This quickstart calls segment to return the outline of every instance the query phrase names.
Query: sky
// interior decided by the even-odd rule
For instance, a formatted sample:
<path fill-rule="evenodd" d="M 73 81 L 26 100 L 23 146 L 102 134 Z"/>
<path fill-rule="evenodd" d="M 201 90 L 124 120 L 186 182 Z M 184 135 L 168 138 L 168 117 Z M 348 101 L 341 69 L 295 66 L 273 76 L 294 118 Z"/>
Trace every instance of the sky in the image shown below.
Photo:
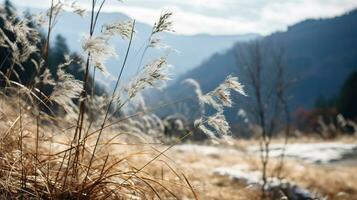
<path fill-rule="evenodd" d="M 164 10 L 172 11 L 174 14 L 173 18 L 175 33 L 186 35 L 201 34 L 224 35 L 255 33 L 267 35 L 273 32 L 286 30 L 288 26 L 308 18 L 321 18 L 332 17 L 340 15 L 357 7 L 357 0 L 125 0 L 121 2 L 118 0 L 108 0 L 104 10 L 105 12 L 121 12 L 144 23 L 151 25 L 157 20 L 160 13 Z M 17 6 L 43 8 L 50 6 L 50 0 L 11 0 Z M 90 0 L 77 0 L 81 6 L 89 8 Z"/>

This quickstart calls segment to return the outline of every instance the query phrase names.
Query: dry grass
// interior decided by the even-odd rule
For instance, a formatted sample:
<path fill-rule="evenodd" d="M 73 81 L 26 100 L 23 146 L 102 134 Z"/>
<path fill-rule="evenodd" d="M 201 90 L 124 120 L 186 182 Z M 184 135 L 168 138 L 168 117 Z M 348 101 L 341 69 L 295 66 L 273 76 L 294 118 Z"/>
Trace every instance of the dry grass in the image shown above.
<path fill-rule="evenodd" d="M 23 115 L 20 128 L 16 106 L 10 106 L 2 100 L 2 114 L 0 122 L 1 134 L 1 149 L 0 172 L 1 198 L 8 198 L 13 199 L 20 198 L 67 199 L 128 199 L 132 198 L 165 199 L 169 198 L 180 199 L 185 197 L 180 191 L 185 190 L 185 195 L 194 195 L 183 174 L 171 167 L 172 163 L 169 159 L 162 158 L 152 161 L 163 150 L 159 147 L 154 148 L 150 145 L 153 141 L 148 138 L 141 138 L 129 137 L 123 134 L 115 137 L 116 133 L 115 128 L 106 131 L 111 134 L 104 137 L 99 145 L 92 167 L 86 179 L 86 175 L 91 151 L 94 145 L 94 137 L 88 137 L 87 146 L 81 157 L 77 173 L 78 177 L 71 171 L 66 171 L 69 156 L 68 155 L 72 133 L 71 129 L 64 131 L 62 127 L 68 127 L 71 123 L 62 123 L 57 121 L 57 126 L 53 125 L 52 118 L 48 120 L 49 125 L 41 127 L 39 139 L 35 139 L 37 135 L 35 117 L 29 112 Z M 21 130 L 23 137 L 19 138 Z M 142 167 L 150 163 L 146 168 Z M 21 140 L 23 145 L 18 144 Z"/>
<path fill-rule="evenodd" d="M 59 169 L 65 154 L 56 154 L 68 148 L 71 137 L 71 130 L 63 131 L 63 127 L 71 127 L 70 123 L 57 121 L 56 126 L 48 120 L 48 126 L 43 126 L 40 131 L 41 135 L 37 156 L 38 162 L 34 159 L 36 152 L 36 134 L 35 117 L 28 111 L 23 117 L 23 156 L 21 162 L 19 147 L 19 125 L 17 107 L 5 102 L 12 102 L 4 97 L 1 102 L 2 110 L 0 125 L 2 131 L 1 172 L 2 176 L 0 180 L 2 193 L 8 198 L 23 197 L 37 197 L 58 199 L 67 198 L 72 195 L 77 197 L 79 189 L 86 188 L 94 190 L 91 194 L 109 194 L 112 188 L 116 188 L 115 194 L 125 199 L 135 197 L 153 199 L 194 199 L 196 194 L 198 199 L 256 199 L 260 197 L 260 190 L 237 182 L 227 177 L 220 176 L 213 173 L 215 168 L 225 166 L 248 165 L 251 170 L 260 170 L 260 161 L 258 156 L 247 154 L 240 151 L 235 151 L 237 145 L 243 145 L 240 149 L 250 145 L 256 145 L 256 142 L 239 140 L 232 146 L 218 146 L 218 148 L 229 148 L 221 153 L 205 154 L 199 152 L 185 151 L 175 148 L 164 154 L 138 173 L 134 173 L 168 147 L 164 145 L 154 144 L 156 142 L 148 137 L 139 138 L 122 134 L 113 139 L 116 134 L 116 126 L 106 130 L 107 135 L 103 138 L 96 156 L 97 161 L 93 165 L 93 170 L 84 186 L 76 185 L 75 178 L 70 186 L 66 186 L 66 190 L 61 189 L 65 171 Z M 298 184 L 303 187 L 333 199 L 357 199 L 357 166 L 327 166 L 307 164 L 287 159 L 282 172 L 283 177 Z M 273 159 L 268 169 L 269 175 L 274 172 L 275 166 L 278 162 Z M 79 174 L 83 174 L 86 168 L 85 161 L 89 159 L 84 157 Z M 133 175 L 136 174 L 125 185 L 118 187 L 122 181 Z M 100 172 L 104 168 L 107 178 L 100 180 Z M 26 174 L 26 182 L 24 186 L 21 182 L 22 173 Z M 340 139 L 344 142 L 353 142 L 352 138 L 347 138 Z M 303 138 L 304 142 L 315 142 L 318 140 Z M 91 196 L 91 199 L 100 199 L 104 196 Z M 88 140 L 88 146 L 94 143 L 93 138 Z M 272 143 L 279 143 L 281 139 L 276 139 Z M 291 142 L 301 142 L 299 139 Z M 114 184 L 107 184 L 110 180 Z M 110 160 L 106 158 L 110 154 Z"/>

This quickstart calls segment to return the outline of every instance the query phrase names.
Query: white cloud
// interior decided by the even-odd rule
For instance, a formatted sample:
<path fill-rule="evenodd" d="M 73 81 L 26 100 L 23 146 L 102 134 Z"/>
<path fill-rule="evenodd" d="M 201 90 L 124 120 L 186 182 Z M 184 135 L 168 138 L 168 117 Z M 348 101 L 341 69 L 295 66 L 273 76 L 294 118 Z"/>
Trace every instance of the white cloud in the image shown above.
<path fill-rule="evenodd" d="M 141 0 L 127 0 L 124 4 L 116 2 L 118 0 L 111 0 L 104 10 L 111 11 L 122 12 L 140 21 L 151 25 L 158 17 L 162 9 L 168 9 L 174 11 L 174 17 L 175 29 L 178 34 L 195 34 L 199 33 L 220 34 L 231 34 L 254 33 L 267 34 L 279 30 L 284 30 L 288 26 L 292 24 L 308 18 L 313 18 L 330 17 L 342 14 L 347 11 L 357 7 L 357 0 L 257 0 L 191 0 L 187 1 L 177 0 L 156 0 L 153 4 L 153 1 Z M 14 0 L 14 2 L 22 6 L 28 6 L 41 7 L 48 6 L 48 0 Z M 79 0 L 83 5 L 89 1 Z"/>

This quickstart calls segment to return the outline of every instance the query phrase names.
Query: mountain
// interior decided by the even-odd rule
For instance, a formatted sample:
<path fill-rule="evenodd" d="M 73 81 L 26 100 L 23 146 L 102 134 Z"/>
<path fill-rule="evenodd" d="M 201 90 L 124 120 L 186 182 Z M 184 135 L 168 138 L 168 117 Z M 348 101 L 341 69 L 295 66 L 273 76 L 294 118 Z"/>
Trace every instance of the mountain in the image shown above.
<path fill-rule="evenodd" d="M 290 102 L 291 107 L 295 109 L 299 107 L 312 108 L 317 98 L 321 97 L 330 98 L 338 94 L 343 83 L 347 76 L 357 69 L 357 10 L 354 10 L 341 16 L 325 19 L 310 19 L 291 26 L 285 32 L 277 32 L 263 38 L 259 39 L 262 43 L 269 44 L 275 47 L 283 47 L 286 51 L 286 72 L 290 78 L 296 80 L 289 90 Z M 182 80 L 189 78 L 195 78 L 201 85 L 203 91 L 208 91 L 214 89 L 227 75 L 232 74 L 238 75 L 243 84 L 249 87 L 249 83 L 243 72 L 244 66 L 237 64 L 233 48 L 223 53 L 217 53 L 194 69 L 183 75 L 165 91 L 165 96 L 172 96 L 173 99 L 194 93 L 191 88 L 181 84 Z M 240 105 L 238 105 L 229 111 L 230 115 L 235 116 Z M 247 46 L 249 43 L 238 42 L 235 47 L 241 46 L 242 47 Z M 249 100 L 249 96 L 242 99 Z"/>
<path fill-rule="evenodd" d="M 169 55 L 168 61 L 173 67 L 171 73 L 175 79 L 178 74 L 182 74 L 203 62 L 216 52 L 221 52 L 230 48 L 238 41 L 247 41 L 259 37 L 259 34 L 232 35 L 212 35 L 204 34 L 188 36 L 171 33 L 163 33 L 161 36 L 163 42 L 176 50 Z M 54 35 L 60 34 L 66 38 L 71 51 L 82 52 L 81 46 L 81 42 L 84 34 L 88 32 L 90 21 L 89 17 L 83 18 L 73 13 L 67 12 L 62 12 L 54 30 Z M 136 73 L 144 46 L 151 32 L 151 27 L 145 23 L 136 22 L 136 31 L 129 56 L 125 72 L 123 78 L 128 79 Z M 110 76 L 106 77 L 100 77 L 103 83 L 109 86 L 114 83 L 113 79 L 118 75 L 120 68 L 126 49 L 128 42 L 116 37 L 113 41 L 119 56 L 119 59 L 110 59 L 107 64 L 108 71 Z M 97 28 L 97 34 L 104 23 L 129 20 L 129 17 L 120 13 L 102 13 L 99 18 Z M 161 49 L 149 49 L 142 63 L 146 63 L 165 54 L 165 50 Z M 43 10 L 32 9 L 29 11 L 36 13 Z"/>

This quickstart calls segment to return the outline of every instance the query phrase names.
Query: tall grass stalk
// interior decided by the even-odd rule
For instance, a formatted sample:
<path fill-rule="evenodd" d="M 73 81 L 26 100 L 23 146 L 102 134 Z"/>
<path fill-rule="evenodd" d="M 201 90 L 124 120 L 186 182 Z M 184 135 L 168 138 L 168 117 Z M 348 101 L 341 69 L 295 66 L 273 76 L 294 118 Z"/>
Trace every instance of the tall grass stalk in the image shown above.
<path fill-rule="evenodd" d="M 88 169 L 86 173 L 85 178 L 84 184 L 85 184 L 90 170 L 93 162 L 94 156 L 96 152 L 98 145 L 99 142 L 103 132 L 103 130 L 106 124 L 107 119 L 117 91 L 118 86 L 122 76 L 123 71 L 126 65 L 127 60 L 131 46 L 134 32 L 135 24 L 135 19 L 133 22 L 132 29 L 128 46 L 126 52 L 124 60 L 119 74 L 114 88 L 112 93 L 110 101 L 107 107 L 105 115 L 99 131 L 91 157 L 89 163 Z"/>

